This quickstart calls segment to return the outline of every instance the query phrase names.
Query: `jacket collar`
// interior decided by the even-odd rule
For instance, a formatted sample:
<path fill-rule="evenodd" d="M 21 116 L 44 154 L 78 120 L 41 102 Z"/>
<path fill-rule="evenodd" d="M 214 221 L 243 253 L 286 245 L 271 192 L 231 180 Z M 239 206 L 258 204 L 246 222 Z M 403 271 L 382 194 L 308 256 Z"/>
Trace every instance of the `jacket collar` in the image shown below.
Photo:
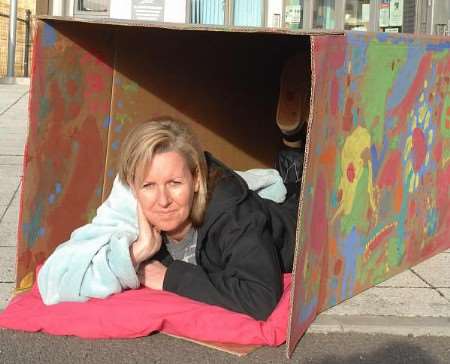
<path fill-rule="evenodd" d="M 203 224 L 212 223 L 219 214 L 225 209 L 231 206 L 239 204 L 247 197 L 249 190 L 245 180 L 224 164 L 215 158 L 210 152 L 205 152 L 205 156 L 208 169 L 208 202 Z"/>

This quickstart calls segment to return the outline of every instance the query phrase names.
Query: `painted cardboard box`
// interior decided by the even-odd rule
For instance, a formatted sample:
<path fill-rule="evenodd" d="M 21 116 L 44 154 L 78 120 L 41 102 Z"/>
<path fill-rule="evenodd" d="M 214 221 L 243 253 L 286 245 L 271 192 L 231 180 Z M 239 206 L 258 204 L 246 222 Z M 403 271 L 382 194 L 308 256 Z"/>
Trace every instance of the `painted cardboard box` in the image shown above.
<path fill-rule="evenodd" d="M 207 28 L 197 26 L 82 20 L 46 17 L 38 20 L 33 61 L 29 133 L 25 157 L 17 258 L 17 289 L 26 289 L 34 280 L 34 267 L 48 256 L 58 244 L 66 240 L 73 229 L 89 221 L 110 190 L 114 176 L 121 141 L 133 125 L 151 118 L 171 116 L 191 124 L 206 148 L 234 169 L 272 167 L 280 142 L 279 131 L 275 122 L 281 75 L 285 62 L 294 55 L 303 57 L 304 66 L 299 69 L 310 103 L 305 115 L 309 120 L 297 234 L 295 266 L 287 347 L 289 354 L 317 314 L 437 253 L 450 247 L 450 44 L 449 38 L 415 37 L 405 35 L 358 33 L 301 33 L 286 30 Z"/>

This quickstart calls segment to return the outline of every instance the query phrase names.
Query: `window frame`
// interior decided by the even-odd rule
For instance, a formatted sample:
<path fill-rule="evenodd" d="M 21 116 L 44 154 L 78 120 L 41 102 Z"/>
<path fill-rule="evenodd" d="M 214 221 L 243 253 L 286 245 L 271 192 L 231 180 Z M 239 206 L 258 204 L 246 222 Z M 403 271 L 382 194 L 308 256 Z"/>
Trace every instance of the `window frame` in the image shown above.
<path fill-rule="evenodd" d="M 104 0 L 107 4 L 104 5 L 108 7 L 107 8 L 106 11 L 101 11 L 83 10 L 79 10 L 80 4 L 84 2 L 84 0 L 74 0 L 74 4 L 73 11 L 74 17 L 96 18 L 110 18 L 111 0 Z"/>

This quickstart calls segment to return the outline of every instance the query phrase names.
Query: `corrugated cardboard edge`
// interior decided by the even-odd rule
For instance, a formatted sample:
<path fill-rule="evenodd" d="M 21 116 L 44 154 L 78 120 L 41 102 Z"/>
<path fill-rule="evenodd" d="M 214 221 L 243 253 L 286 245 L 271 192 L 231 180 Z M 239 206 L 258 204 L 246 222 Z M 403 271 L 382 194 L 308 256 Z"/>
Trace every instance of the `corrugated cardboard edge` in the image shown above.
<path fill-rule="evenodd" d="M 109 116 L 108 133 L 106 145 L 104 166 L 103 176 L 102 191 L 102 195 L 101 199 L 102 203 L 106 200 L 110 192 L 106 193 L 106 188 L 108 177 L 108 163 L 110 151 L 111 141 L 111 136 L 113 132 L 111 127 L 112 123 L 113 108 L 114 106 L 113 102 L 115 97 L 115 88 L 116 78 L 118 73 L 117 68 L 117 48 L 116 37 L 114 37 L 113 40 L 114 53 L 113 54 L 113 61 L 111 79 L 110 104 L 109 111 Z"/>
<path fill-rule="evenodd" d="M 148 22 L 136 20 L 131 20 L 107 18 L 94 19 L 90 18 L 70 17 L 41 15 L 34 18 L 41 20 L 61 21 L 68 22 L 94 24 L 101 24 L 125 27 L 150 28 L 172 30 L 225 32 L 236 33 L 273 34 L 298 36 L 329 35 L 345 35 L 348 33 L 358 33 L 370 35 L 379 34 L 387 34 L 382 32 L 349 31 L 335 30 L 323 30 L 319 29 L 307 30 L 296 30 L 284 28 L 252 27 L 211 25 L 184 23 L 156 22 Z M 449 37 L 433 35 L 402 33 L 389 33 L 389 37 L 403 39 L 425 39 L 434 40 L 443 39 Z"/>
<path fill-rule="evenodd" d="M 36 66 L 37 50 L 34 45 L 32 48 L 31 67 L 29 93 L 27 123 L 28 124 L 26 142 L 24 148 L 24 154 L 22 164 L 22 174 L 20 182 L 20 195 L 19 210 L 18 223 L 16 231 L 16 246 L 15 269 L 15 289 L 11 298 L 15 297 L 15 294 L 30 290 L 32 286 L 20 288 L 20 282 L 18 282 L 19 252 L 19 239 L 21 235 L 22 220 L 23 216 L 24 194 L 24 181 L 26 177 L 27 161 L 29 154 L 29 140 L 31 125 L 31 117 L 30 119 L 31 111 L 32 97 L 31 92 L 36 81 L 34 75 Z M 38 31 L 38 22 L 32 22 L 32 42 L 35 46 Z M 34 271 L 33 273 L 32 272 L 34 278 Z"/>
<path fill-rule="evenodd" d="M 297 262 L 299 261 L 298 257 L 304 249 L 304 240 L 300 244 L 300 238 L 304 227 L 302 223 L 304 199 L 306 181 L 306 177 L 308 170 L 308 166 L 310 150 L 310 142 L 314 111 L 314 106 L 315 96 L 314 98 L 316 79 L 314 57 L 314 49 L 315 45 L 314 41 L 314 37 L 310 37 L 310 53 L 311 75 L 310 102 L 309 116 L 308 116 L 306 140 L 305 145 L 303 169 L 298 211 L 296 235 L 296 240 L 294 256 L 294 264 L 292 274 L 292 283 L 290 295 L 290 299 L 287 334 L 286 355 L 289 359 L 297 343 L 291 344 L 293 323 L 293 306 L 296 282 Z M 292 350 L 289 349 L 292 345 Z"/>
<path fill-rule="evenodd" d="M 172 337 L 190 342 L 203 346 L 214 349 L 241 357 L 245 356 L 261 347 L 261 345 L 252 345 L 234 344 L 230 344 L 214 342 L 209 342 L 196 340 L 184 337 L 166 333 L 160 332 L 162 334 Z"/>

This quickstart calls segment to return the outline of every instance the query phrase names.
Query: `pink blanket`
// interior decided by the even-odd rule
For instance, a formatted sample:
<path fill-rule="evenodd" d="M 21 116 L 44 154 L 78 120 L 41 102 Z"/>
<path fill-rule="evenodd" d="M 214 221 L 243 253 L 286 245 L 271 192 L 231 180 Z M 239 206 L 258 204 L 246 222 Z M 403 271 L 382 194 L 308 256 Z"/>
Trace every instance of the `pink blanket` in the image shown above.
<path fill-rule="evenodd" d="M 281 299 L 275 310 L 266 321 L 258 321 L 246 315 L 237 313 L 215 306 L 202 303 L 167 292 L 142 288 L 135 290 L 130 290 L 111 296 L 106 299 L 92 299 L 83 303 L 61 303 L 50 306 L 43 305 L 36 283 L 31 291 L 19 295 L 12 300 L 8 306 L 0 315 L 0 327 L 33 332 L 41 331 L 52 335 L 72 335 L 84 338 L 131 338 L 145 336 L 155 331 L 159 331 L 196 340 L 228 343 L 278 346 L 286 340 L 291 274 L 284 274 L 284 291 Z"/>

